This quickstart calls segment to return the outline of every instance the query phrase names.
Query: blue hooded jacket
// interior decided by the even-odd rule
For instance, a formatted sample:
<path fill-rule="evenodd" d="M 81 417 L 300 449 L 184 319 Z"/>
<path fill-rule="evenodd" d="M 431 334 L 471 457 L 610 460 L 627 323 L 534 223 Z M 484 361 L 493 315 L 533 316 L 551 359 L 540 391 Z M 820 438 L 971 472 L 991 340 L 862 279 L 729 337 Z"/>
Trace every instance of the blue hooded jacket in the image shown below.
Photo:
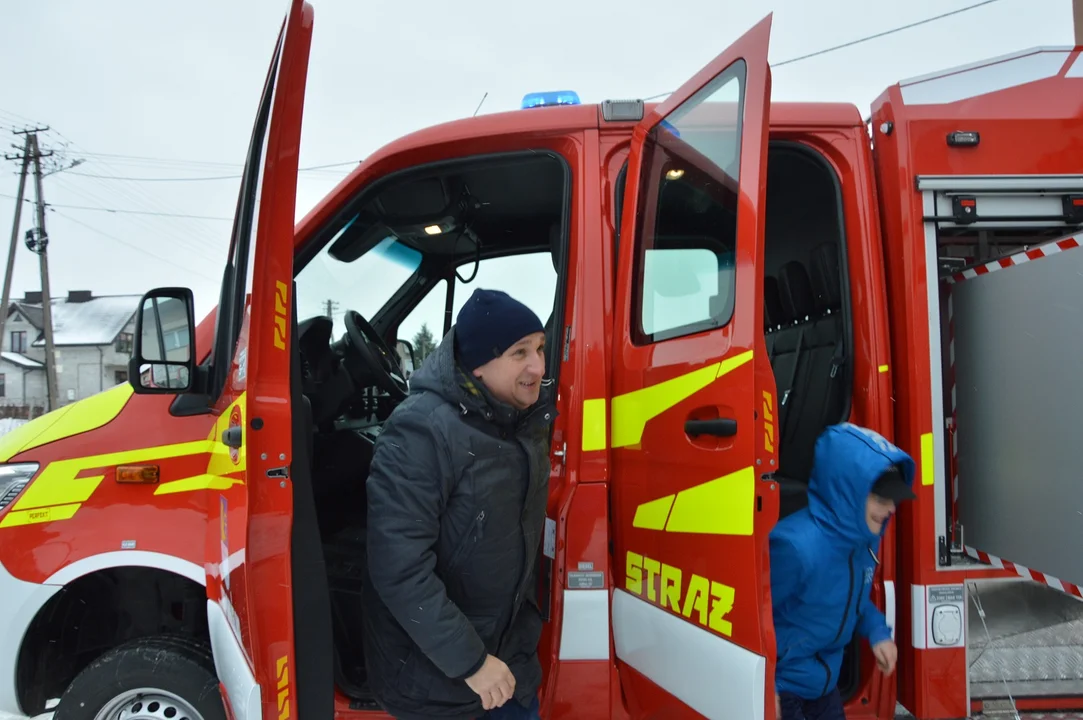
<path fill-rule="evenodd" d="M 880 541 L 889 521 L 885 521 L 879 535 L 870 531 L 866 521 L 866 500 L 873 486 L 883 472 L 896 464 L 908 485 L 912 486 L 916 466 L 910 456 L 871 430 L 848 423 L 828 427 L 817 441 L 809 485 L 808 506 L 778 522 L 770 536 L 771 591 L 777 644 L 776 693 L 788 692 L 809 700 L 827 695 L 837 684 L 843 653 L 856 631 L 873 645 L 892 637 L 884 616 L 871 601 L 870 593 Z"/>

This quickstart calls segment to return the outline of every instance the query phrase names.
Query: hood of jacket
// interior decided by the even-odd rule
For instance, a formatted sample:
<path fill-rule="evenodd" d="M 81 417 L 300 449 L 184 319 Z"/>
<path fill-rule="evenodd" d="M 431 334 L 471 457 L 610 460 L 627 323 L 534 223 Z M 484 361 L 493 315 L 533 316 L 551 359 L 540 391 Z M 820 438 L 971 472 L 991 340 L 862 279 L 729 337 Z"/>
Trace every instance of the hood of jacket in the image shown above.
<path fill-rule="evenodd" d="M 866 502 L 873 486 L 883 472 L 893 465 L 898 466 L 906 483 L 912 487 L 915 471 L 915 464 L 909 455 L 873 431 L 847 422 L 827 428 L 821 435 L 815 446 L 814 463 L 809 483 L 809 510 L 814 520 L 826 534 L 842 546 L 870 546 L 876 549 L 890 519 L 884 522 L 879 534 L 873 533 L 866 522 Z"/>
<path fill-rule="evenodd" d="M 459 407 L 464 416 L 474 414 L 499 425 L 514 428 L 533 414 L 536 409 L 548 405 L 548 391 L 543 382 L 542 392 L 537 403 L 529 409 L 521 411 L 504 402 L 497 400 L 480 381 L 462 368 L 457 361 L 454 345 L 455 329 L 454 325 L 433 352 L 409 379 L 410 393 L 430 392 L 438 395 L 448 402 Z"/>

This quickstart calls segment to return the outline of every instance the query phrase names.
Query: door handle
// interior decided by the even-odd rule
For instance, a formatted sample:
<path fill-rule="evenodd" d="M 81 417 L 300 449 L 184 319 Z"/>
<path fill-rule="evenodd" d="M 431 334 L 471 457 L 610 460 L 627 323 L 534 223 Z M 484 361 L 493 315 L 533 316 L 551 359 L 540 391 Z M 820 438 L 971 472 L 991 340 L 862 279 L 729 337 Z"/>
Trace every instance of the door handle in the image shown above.
<path fill-rule="evenodd" d="M 240 426 L 233 426 L 222 432 L 222 442 L 230 448 L 239 449 L 242 443 L 242 430 Z"/>
<path fill-rule="evenodd" d="M 692 419 L 686 420 L 685 425 L 685 431 L 689 436 L 708 435 L 712 435 L 720 437 L 731 437 L 737 434 L 737 420 L 730 418 L 718 418 L 716 419 L 704 419 L 700 420 Z"/>

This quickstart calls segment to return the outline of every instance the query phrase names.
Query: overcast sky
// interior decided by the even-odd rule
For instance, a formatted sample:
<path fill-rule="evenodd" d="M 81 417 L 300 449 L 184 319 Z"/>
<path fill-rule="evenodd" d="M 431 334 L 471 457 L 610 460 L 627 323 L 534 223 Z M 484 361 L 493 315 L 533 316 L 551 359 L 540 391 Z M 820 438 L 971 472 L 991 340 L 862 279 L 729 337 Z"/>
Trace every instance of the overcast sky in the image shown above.
<path fill-rule="evenodd" d="M 228 0 L 213 5 L 122 0 L 38 0 L 30 3 L 6 2 L 0 35 L 0 134 L 5 152 L 14 153 L 12 129 L 34 121 L 52 128 L 41 140 L 62 161 L 83 160 L 80 165 L 44 178 L 49 246 L 50 283 L 54 296 L 85 288 L 97 294 L 138 293 L 159 285 L 187 285 L 197 293 L 197 318 L 215 304 L 242 164 L 261 87 L 286 1 Z M 315 24 L 301 147 L 301 167 L 354 162 L 407 132 L 472 114 L 486 92 L 481 114 L 516 109 L 523 94 L 535 90 L 574 89 L 586 103 L 617 97 L 649 97 L 675 88 L 768 12 L 775 12 L 770 59 L 776 63 L 970 5 L 978 0 L 913 0 L 903 3 L 775 1 L 672 0 L 665 3 L 563 0 L 519 6 L 490 0 L 451 4 L 426 0 L 401 4 L 314 0 Z M 884 88 L 898 80 L 1035 46 L 1072 44 L 1071 0 L 999 0 L 987 6 L 869 42 L 777 68 L 772 78 L 774 99 L 851 101 L 867 116 L 869 105 Z M 300 218 L 350 170 L 345 166 L 300 173 L 297 214 Z M 0 257 L 6 258 L 17 180 L 17 165 L 0 159 Z M 37 260 L 19 240 L 12 295 L 40 289 Z M 347 274 L 339 287 L 354 289 L 339 305 L 372 312 L 357 295 L 358 282 Z M 33 225 L 33 207 L 25 205 L 21 232 Z M 301 297 L 310 306 L 323 298 Z"/>

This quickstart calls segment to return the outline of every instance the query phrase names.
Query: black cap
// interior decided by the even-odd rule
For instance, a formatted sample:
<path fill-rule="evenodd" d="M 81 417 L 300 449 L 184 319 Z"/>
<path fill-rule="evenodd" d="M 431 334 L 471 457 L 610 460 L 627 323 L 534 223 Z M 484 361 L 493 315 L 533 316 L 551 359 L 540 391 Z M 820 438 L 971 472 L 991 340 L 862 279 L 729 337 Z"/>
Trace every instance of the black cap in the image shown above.
<path fill-rule="evenodd" d="M 899 469 L 896 465 L 892 465 L 881 475 L 872 488 L 872 493 L 896 503 L 916 499 L 916 495 L 908 485 Z"/>

